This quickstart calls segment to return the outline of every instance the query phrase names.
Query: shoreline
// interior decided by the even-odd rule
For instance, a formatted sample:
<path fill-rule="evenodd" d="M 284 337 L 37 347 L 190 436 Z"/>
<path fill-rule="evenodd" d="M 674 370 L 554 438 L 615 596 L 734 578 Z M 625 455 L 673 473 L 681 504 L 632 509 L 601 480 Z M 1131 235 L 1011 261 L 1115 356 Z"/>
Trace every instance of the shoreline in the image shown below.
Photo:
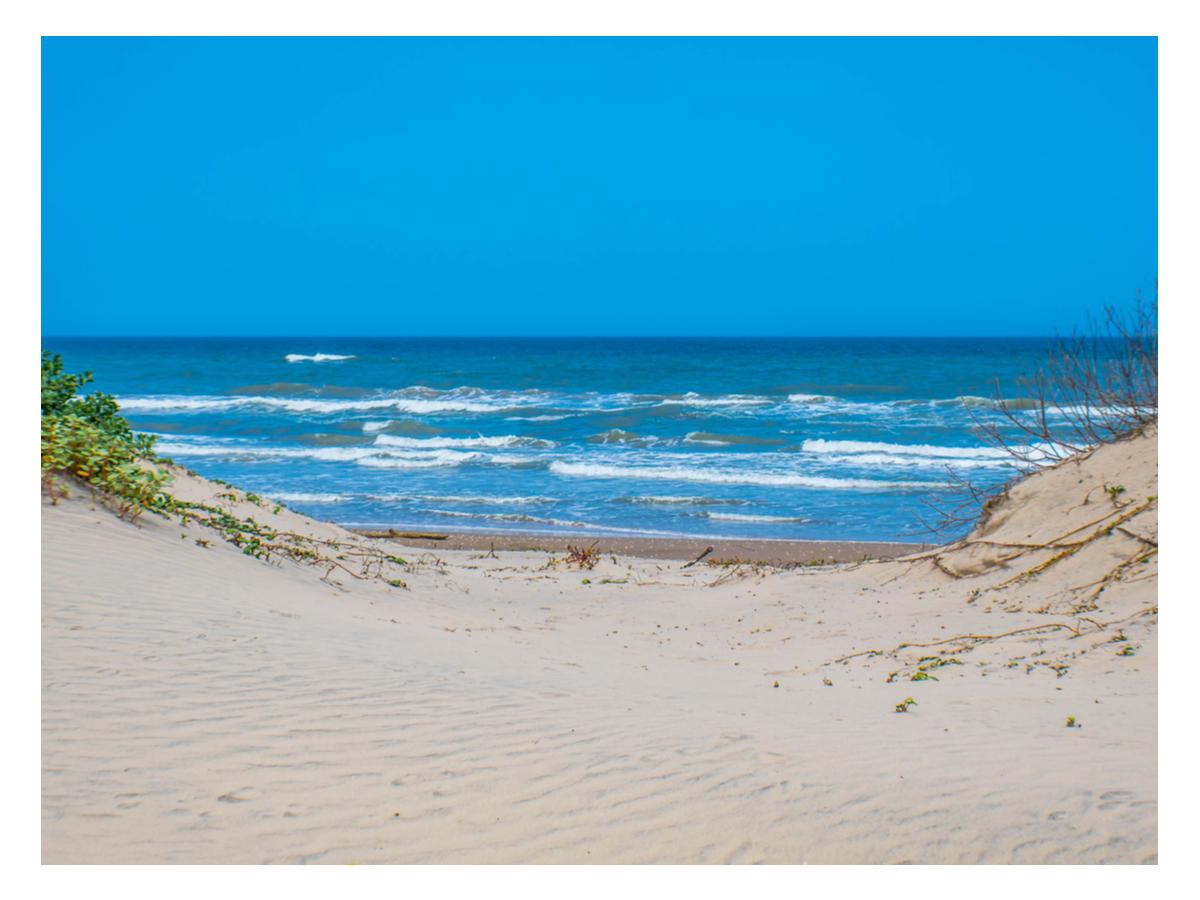
<path fill-rule="evenodd" d="M 426 550 L 534 552 L 565 553 L 569 545 L 586 547 L 594 544 L 601 554 L 651 560 L 690 561 L 704 554 L 706 563 L 739 562 L 786 566 L 830 564 L 892 559 L 931 548 L 934 544 L 906 542 L 839 541 L 735 538 L 641 537 L 524 532 L 442 532 L 342 526 L 364 537 L 393 540 L 412 547 Z"/>

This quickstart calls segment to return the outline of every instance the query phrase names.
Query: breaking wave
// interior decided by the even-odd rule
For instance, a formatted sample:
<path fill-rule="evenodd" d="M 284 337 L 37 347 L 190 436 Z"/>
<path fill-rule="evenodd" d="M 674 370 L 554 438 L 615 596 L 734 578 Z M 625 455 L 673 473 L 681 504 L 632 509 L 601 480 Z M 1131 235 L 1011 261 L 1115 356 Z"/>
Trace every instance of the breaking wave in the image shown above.
<path fill-rule="evenodd" d="M 287 362 L 292 363 L 308 361 L 315 362 L 338 361 L 348 360 L 356 358 L 354 355 L 346 355 L 317 353 L 312 355 L 296 354 L 287 354 L 285 358 Z"/>
<path fill-rule="evenodd" d="M 695 467 L 681 467 L 625 466 L 555 461 L 548 468 L 556 474 L 573 477 L 596 478 L 611 478 L 773 486 L 788 486 L 835 490 L 881 490 L 930 489 L 946 486 L 939 483 L 912 481 L 885 481 L 824 477 L 785 473 L 726 470 L 712 470 Z"/>
<path fill-rule="evenodd" d="M 439 495 L 409 494 L 374 494 L 366 496 L 369 500 L 389 502 L 456 503 L 478 505 L 533 505 L 550 504 L 561 502 L 556 498 L 540 496 Z"/>
<path fill-rule="evenodd" d="M 705 517 L 714 520 L 753 523 L 804 523 L 812 521 L 804 517 L 742 514 L 713 512 L 704 512 Z"/>
<path fill-rule="evenodd" d="M 319 493 L 272 493 L 271 498 L 277 501 L 285 503 L 341 503 L 350 498 L 337 494 Z"/>
<path fill-rule="evenodd" d="M 812 439 L 803 441 L 802 448 L 805 452 L 817 454 L 841 454 L 884 453 L 926 457 L 956 459 L 1012 459 L 1011 454 L 1002 448 L 988 447 L 955 447 L 923 444 L 911 445 L 882 442 Z"/>
<path fill-rule="evenodd" d="M 552 441 L 542 439 L 512 435 L 496 436 L 480 436 L 473 438 L 457 438 L 445 437 L 415 438 L 399 437 L 382 434 L 375 439 L 375 446 L 410 448 L 414 449 L 437 448 L 486 448 L 497 449 L 511 447 L 553 448 L 557 445 Z"/>

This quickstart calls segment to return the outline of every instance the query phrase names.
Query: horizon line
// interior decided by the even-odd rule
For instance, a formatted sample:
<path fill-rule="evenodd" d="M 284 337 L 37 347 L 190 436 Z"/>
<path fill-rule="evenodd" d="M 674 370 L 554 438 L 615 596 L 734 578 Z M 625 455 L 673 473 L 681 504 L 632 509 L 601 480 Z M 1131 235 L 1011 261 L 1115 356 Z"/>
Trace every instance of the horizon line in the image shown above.
<path fill-rule="evenodd" d="M 502 334 L 492 335 L 468 334 L 170 334 L 42 334 L 41 340 L 78 339 L 261 339 L 290 340 L 405 340 L 422 339 L 443 340 L 447 339 L 464 340 L 608 340 L 719 339 L 742 340 L 845 339 L 994 339 L 1001 340 L 1054 338 L 1067 336 L 1060 332 L 1052 334 L 800 334 L 778 335 L 756 334 L 605 334 L 601 335 L 571 334 L 538 335 L 534 334 Z"/>

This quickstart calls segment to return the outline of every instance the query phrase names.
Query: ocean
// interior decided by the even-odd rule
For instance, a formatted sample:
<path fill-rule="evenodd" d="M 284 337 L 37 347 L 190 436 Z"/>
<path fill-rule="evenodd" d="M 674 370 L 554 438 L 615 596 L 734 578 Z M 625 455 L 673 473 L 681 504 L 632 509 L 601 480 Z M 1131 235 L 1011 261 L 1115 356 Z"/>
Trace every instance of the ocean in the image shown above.
<path fill-rule="evenodd" d="M 1018 474 L 1010 457 L 981 437 L 978 422 L 996 418 L 993 398 L 1019 396 L 1018 379 L 1042 365 L 1050 339 L 1010 338 L 269 338 L 43 338 L 43 348 L 62 355 L 69 371 L 92 370 L 96 389 L 113 393 L 136 430 L 158 434 L 158 452 L 185 466 L 284 503 L 299 512 L 348 525 L 441 531 L 547 532 L 595 535 L 847 540 L 929 540 L 930 503 L 957 502 L 956 476 L 990 488 Z"/>

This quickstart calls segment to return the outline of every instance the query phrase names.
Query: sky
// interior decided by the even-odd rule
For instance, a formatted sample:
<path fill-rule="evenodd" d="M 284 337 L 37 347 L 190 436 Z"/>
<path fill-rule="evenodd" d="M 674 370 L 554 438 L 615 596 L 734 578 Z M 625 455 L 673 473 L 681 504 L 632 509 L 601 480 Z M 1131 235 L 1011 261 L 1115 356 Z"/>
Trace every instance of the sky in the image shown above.
<path fill-rule="evenodd" d="M 1154 38 L 972 39 L 45 38 L 42 45 L 42 333 L 58 335 L 1043 335 L 1069 330 L 1103 307 L 1154 290 L 1157 271 L 1157 42 Z"/>

